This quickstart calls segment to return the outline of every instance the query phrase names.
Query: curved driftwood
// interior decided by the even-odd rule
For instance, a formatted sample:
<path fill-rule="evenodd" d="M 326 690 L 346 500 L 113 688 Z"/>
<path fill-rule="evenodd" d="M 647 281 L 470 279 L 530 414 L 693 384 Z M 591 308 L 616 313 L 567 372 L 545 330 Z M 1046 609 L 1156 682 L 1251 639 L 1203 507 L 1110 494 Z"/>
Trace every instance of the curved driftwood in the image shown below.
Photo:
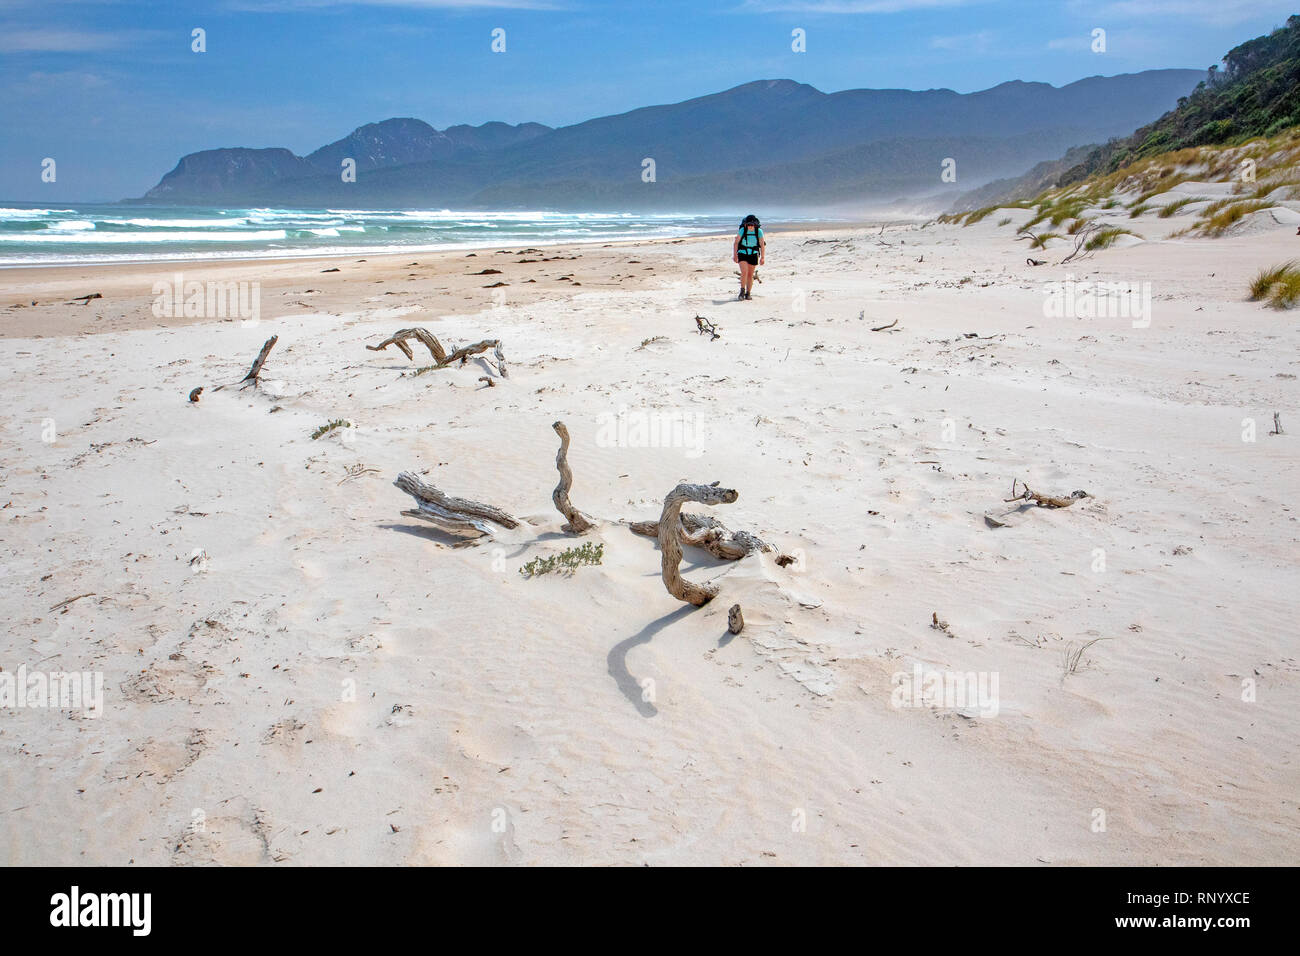
<path fill-rule="evenodd" d="M 592 528 L 593 524 L 575 508 L 569 498 L 569 492 L 572 486 L 573 478 L 572 472 L 567 460 L 567 454 L 570 442 L 570 437 L 566 426 L 560 421 L 553 423 L 553 428 L 560 437 L 561 442 L 556 459 L 556 466 L 560 476 L 560 481 L 553 493 L 553 503 L 568 522 L 561 529 L 574 534 L 583 534 Z"/>
<path fill-rule="evenodd" d="M 386 349 L 390 345 L 394 345 L 400 349 L 409 360 L 413 360 L 413 352 L 408 342 L 412 339 L 422 342 L 429 351 L 434 360 L 434 368 L 441 368 L 458 361 L 463 365 L 469 357 L 493 348 L 496 361 L 496 369 L 501 378 L 507 378 L 508 374 L 500 340 L 485 340 L 478 343 L 460 348 L 448 353 L 436 337 L 425 328 L 408 328 L 399 330 L 387 339 L 377 345 L 366 345 L 367 350 L 380 351 Z"/>
<path fill-rule="evenodd" d="M 388 345 L 396 345 L 406 356 L 409 360 L 413 360 L 413 352 L 407 340 L 416 339 L 427 347 L 436 363 L 444 363 L 447 358 L 446 352 L 435 336 L 426 329 L 422 328 L 400 329 L 378 345 L 366 345 L 367 350 L 378 351 L 386 349 Z"/>
<path fill-rule="evenodd" d="M 756 552 L 770 552 L 778 550 L 775 546 L 748 532 L 742 531 L 731 531 L 721 522 L 711 516 L 685 512 L 679 516 L 678 530 L 682 544 L 701 548 L 715 557 L 725 560 L 737 560 Z M 629 522 L 630 531 L 639 535 L 658 538 L 660 521 Z"/>
<path fill-rule="evenodd" d="M 480 502 L 448 496 L 410 472 L 401 472 L 393 484 L 416 499 L 416 509 L 402 511 L 403 515 L 427 521 L 451 534 L 462 536 L 492 535 L 492 524 L 511 529 L 518 527 L 520 522 L 502 510 Z"/>
<path fill-rule="evenodd" d="M 666 496 L 658 528 L 658 538 L 661 552 L 663 580 L 669 593 L 680 600 L 698 606 L 708 603 L 718 592 L 718 587 L 712 584 L 698 585 L 681 578 L 679 566 L 682 558 L 681 539 L 679 528 L 680 509 L 684 503 L 689 502 L 711 505 L 736 502 L 739 494 L 733 489 L 720 488 L 717 483 L 710 485 L 687 484 L 682 483 Z"/>

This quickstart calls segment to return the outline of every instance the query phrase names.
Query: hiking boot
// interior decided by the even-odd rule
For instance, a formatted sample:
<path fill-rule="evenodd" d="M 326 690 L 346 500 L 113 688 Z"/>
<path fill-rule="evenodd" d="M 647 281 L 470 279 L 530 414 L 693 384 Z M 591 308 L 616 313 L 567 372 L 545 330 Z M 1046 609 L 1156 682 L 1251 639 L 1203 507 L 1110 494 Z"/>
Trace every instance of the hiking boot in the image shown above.
<path fill-rule="evenodd" d="M 742 288 L 737 296 L 737 300 L 746 300 L 746 293 Z"/>

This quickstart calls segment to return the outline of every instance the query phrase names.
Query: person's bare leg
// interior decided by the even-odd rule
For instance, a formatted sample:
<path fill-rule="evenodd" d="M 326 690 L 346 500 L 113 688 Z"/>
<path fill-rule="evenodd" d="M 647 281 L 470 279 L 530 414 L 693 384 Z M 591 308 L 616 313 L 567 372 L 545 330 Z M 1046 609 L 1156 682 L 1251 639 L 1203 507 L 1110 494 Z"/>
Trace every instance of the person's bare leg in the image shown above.
<path fill-rule="evenodd" d="M 742 261 L 740 264 L 741 282 L 741 291 L 748 294 L 752 284 L 753 266 L 747 262 Z"/>

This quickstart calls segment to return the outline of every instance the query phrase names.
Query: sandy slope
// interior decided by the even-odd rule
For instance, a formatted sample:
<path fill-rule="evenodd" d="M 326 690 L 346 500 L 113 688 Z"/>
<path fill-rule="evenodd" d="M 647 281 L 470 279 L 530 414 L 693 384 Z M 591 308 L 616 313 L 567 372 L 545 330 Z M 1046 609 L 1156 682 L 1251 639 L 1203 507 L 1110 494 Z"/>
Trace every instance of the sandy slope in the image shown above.
<path fill-rule="evenodd" d="M 1296 650 L 1297 456 L 1294 435 L 1268 436 L 1274 410 L 1297 432 L 1300 320 L 1242 301 L 1254 270 L 1297 253 L 1289 229 L 1216 241 L 1144 243 L 1078 263 L 1076 278 L 1152 282 L 1152 322 L 1045 317 L 1043 280 L 1063 278 L 1065 267 L 1027 268 L 1022 245 L 985 225 L 776 235 L 754 302 L 736 303 L 725 240 L 585 251 L 581 260 L 519 265 L 519 255 L 349 263 L 221 266 L 264 280 L 262 323 L 162 322 L 149 316 L 146 268 L 0 276 L 0 365 L 4 376 L 0 666 L 105 672 L 103 717 L 28 708 L 0 713 L 0 859 L 10 863 L 997 863 L 1293 863 L 1300 845 Z M 713 513 L 802 557 L 791 569 L 762 554 L 731 565 L 688 552 L 687 575 L 721 584 L 719 599 L 693 610 L 664 592 L 656 546 L 619 523 L 657 516 L 663 495 L 679 481 L 721 481 L 741 496 Z M 450 493 L 488 500 L 526 519 L 522 528 L 465 548 L 399 514 L 411 501 L 389 483 L 408 468 Z M 603 565 L 526 581 L 519 566 L 571 544 L 551 503 L 557 418 L 573 432 L 574 502 L 600 521 Z M 361 347 L 411 323 L 458 343 L 500 336 L 511 376 L 487 389 L 481 362 L 411 378 L 404 356 Z M 924 668 L 998 675 L 998 715 L 892 706 L 893 675 Z M 689 415 L 699 447 L 626 447 L 601 429 L 625 414 Z M 1059 512 L 1004 505 L 1014 477 L 1053 495 L 1084 488 L 1094 496 Z M 211 389 L 241 377 L 265 337 L 278 333 L 262 392 Z M 54 300 L 103 288 L 103 303 L 4 310 L 29 296 Z M 494 266 L 508 284 L 507 308 L 493 309 L 474 270 Z M 1063 675 L 1066 646 L 1095 638 L 1075 673 Z M 315 427 L 342 416 L 356 428 L 311 441 Z M 722 325 L 717 342 L 693 334 L 697 312 Z M 726 609 L 743 605 L 747 630 L 729 639 Z"/>

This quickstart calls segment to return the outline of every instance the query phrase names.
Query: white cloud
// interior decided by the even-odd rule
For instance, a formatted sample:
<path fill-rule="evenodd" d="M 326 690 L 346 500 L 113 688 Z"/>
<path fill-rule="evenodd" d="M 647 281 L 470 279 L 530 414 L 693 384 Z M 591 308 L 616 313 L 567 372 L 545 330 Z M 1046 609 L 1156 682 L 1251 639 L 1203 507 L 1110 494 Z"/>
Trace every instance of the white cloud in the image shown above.
<path fill-rule="evenodd" d="M 131 31 L 101 32 L 70 29 L 47 29 L 7 30 L 0 32 L 0 52 L 8 53 L 31 52 L 91 52 L 118 49 L 138 44 L 154 36 L 154 31 Z"/>
<path fill-rule="evenodd" d="M 994 31 L 985 30 L 968 34 L 948 36 L 935 36 L 931 38 L 929 44 L 932 49 L 973 53 L 980 53 L 987 52 L 990 48 L 997 35 Z"/>

